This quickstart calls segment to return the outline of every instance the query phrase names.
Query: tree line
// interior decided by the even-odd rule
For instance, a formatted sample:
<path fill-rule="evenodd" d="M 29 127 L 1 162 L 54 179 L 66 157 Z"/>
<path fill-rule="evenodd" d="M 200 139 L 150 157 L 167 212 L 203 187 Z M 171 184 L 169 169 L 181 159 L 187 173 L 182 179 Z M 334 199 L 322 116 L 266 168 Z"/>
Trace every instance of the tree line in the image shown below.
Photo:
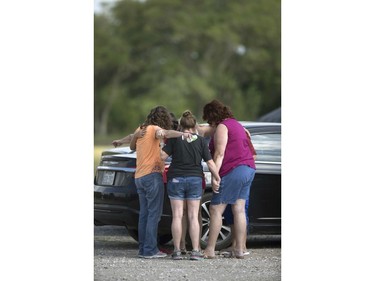
<path fill-rule="evenodd" d="M 118 2 L 106 12 L 94 15 L 94 127 L 96 135 L 131 132 L 144 120 L 151 108 L 157 105 L 163 105 L 178 116 L 186 109 L 190 109 L 201 122 L 203 105 L 215 98 L 220 100 L 231 107 L 238 120 L 252 120 L 276 108 L 281 106 L 281 0 L 152 0 L 144 1 L 124 0 Z"/>

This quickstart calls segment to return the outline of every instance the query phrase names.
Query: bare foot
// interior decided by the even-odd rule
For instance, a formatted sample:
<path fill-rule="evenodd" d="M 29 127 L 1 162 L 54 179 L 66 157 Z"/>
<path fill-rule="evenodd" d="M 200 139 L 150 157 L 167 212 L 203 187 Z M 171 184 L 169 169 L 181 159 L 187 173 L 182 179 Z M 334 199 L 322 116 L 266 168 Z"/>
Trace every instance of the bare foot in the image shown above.
<path fill-rule="evenodd" d="M 203 253 L 205 259 L 212 259 L 216 258 L 215 252 L 214 251 L 204 250 Z"/>

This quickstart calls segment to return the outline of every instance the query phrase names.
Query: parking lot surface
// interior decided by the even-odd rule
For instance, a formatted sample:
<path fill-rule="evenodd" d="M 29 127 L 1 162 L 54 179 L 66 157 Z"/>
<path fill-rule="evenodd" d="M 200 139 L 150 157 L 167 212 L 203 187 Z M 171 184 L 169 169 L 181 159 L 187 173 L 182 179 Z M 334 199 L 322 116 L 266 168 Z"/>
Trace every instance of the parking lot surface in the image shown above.
<path fill-rule="evenodd" d="M 281 280 L 281 241 L 280 237 L 267 237 L 265 238 L 255 237 L 248 242 L 248 249 L 251 254 L 242 259 L 228 258 L 220 257 L 217 259 L 206 259 L 198 261 L 192 261 L 188 259 L 175 261 L 170 256 L 160 259 L 142 259 L 137 257 L 138 249 L 137 242 L 128 235 L 124 227 L 112 226 L 94 226 L 94 280 L 98 281 L 123 280 L 127 280 L 131 281 L 138 280 L 231 280 L 239 280 L 270 281 Z M 167 244 L 164 249 L 173 250 L 172 244 Z"/>

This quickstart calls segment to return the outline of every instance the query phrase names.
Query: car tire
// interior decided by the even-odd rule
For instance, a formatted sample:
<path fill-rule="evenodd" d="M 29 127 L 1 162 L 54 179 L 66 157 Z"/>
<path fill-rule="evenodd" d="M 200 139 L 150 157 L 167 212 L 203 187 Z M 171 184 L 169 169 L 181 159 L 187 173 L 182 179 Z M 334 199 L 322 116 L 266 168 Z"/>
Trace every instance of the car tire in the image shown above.
<path fill-rule="evenodd" d="M 202 197 L 201 211 L 202 213 L 202 234 L 200 242 L 202 249 L 206 249 L 209 235 L 210 216 L 209 211 L 209 207 L 211 200 L 212 192 L 206 192 Z M 217 240 L 215 249 L 220 250 L 224 249 L 230 246 L 232 242 L 232 235 L 230 226 L 226 222 L 223 217 L 222 222 L 222 226 Z"/>

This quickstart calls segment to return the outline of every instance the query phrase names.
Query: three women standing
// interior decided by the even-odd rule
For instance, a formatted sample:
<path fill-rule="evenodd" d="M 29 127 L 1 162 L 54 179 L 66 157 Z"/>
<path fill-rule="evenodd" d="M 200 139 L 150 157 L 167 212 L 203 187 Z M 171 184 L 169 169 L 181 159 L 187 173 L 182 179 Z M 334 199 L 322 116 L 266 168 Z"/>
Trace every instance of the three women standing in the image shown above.
<path fill-rule="evenodd" d="M 202 178 L 203 174 L 201 160 L 206 161 L 213 176 L 212 188 L 213 194 L 210 206 L 210 233 L 207 246 L 203 255 L 208 258 L 214 257 L 215 246 L 222 223 L 222 215 L 227 205 L 231 203 L 234 220 L 235 235 L 234 239 L 237 246 L 234 250 L 236 258 L 243 258 L 242 244 L 246 243 L 246 228 L 245 201 L 249 196 L 251 184 L 255 174 L 255 165 L 254 158 L 250 149 L 247 135 L 243 127 L 234 117 L 230 109 L 219 101 L 214 100 L 204 106 L 203 117 L 215 131 L 210 142 L 211 156 L 204 138 L 195 135 L 196 120 L 189 110 L 184 113 L 180 121 L 183 132 L 169 130 L 172 124 L 169 113 L 164 107 L 158 106 L 151 111 L 145 122 L 141 127 L 145 128 L 140 135 L 141 128 L 137 129 L 130 145 L 131 150 L 137 148 L 137 167 L 135 175 L 135 181 L 140 202 L 139 230 L 139 257 L 156 258 L 167 256 L 157 248 L 157 228 L 162 210 L 164 194 L 164 186 L 162 176 L 164 169 L 164 160 L 170 155 L 174 155 L 167 175 L 168 179 L 168 192 L 173 213 L 172 232 L 175 250 L 172 258 L 180 259 L 180 239 L 181 241 L 183 204 L 184 200 L 188 200 L 188 209 L 189 227 L 193 248 L 191 258 L 196 259 L 202 258 L 199 249 L 199 230 L 198 213 L 200 206 L 199 202 L 202 195 Z M 160 153 L 160 140 L 166 138 L 177 138 L 170 139 Z"/>

